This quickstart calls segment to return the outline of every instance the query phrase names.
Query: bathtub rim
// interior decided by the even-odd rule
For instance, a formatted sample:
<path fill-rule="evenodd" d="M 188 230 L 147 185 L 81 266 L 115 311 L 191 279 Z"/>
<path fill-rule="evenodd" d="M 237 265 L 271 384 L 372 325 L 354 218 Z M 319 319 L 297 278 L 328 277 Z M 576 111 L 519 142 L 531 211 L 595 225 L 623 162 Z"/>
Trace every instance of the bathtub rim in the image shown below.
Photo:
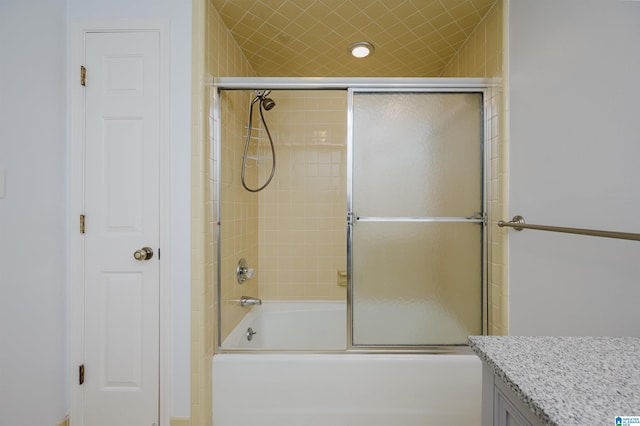
<path fill-rule="evenodd" d="M 453 345 L 443 346 L 439 345 L 427 346 L 390 346 L 389 348 L 377 347 L 357 347 L 347 348 L 343 350 L 297 349 L 255 349 L 251 348 L 233 349 L 226 349 L 216 346 L 213 356 L 225 354 L 272 355 L 286 354 L 291 355 L 362 355 L 366 354 L 377 355 L 397 355 L 401 354 L 418 355 L 476 355 L 467 343 L 466 345 Z"/>

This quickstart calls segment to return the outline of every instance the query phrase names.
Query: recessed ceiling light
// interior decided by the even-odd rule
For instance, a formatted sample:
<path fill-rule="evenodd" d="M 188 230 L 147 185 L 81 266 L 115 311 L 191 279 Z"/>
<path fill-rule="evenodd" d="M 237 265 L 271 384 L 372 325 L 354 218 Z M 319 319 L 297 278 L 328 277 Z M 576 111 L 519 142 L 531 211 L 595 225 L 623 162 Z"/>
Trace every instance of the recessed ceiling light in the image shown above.
<path fill-rule="evenodd" d="M 374 52 L 374 46 L 370 42 L 364 41 L 360 41 L 351 44 L 348 49 L 348 52 L 353 56 L 357 58 L 363 58 L 368 56 Z"/>

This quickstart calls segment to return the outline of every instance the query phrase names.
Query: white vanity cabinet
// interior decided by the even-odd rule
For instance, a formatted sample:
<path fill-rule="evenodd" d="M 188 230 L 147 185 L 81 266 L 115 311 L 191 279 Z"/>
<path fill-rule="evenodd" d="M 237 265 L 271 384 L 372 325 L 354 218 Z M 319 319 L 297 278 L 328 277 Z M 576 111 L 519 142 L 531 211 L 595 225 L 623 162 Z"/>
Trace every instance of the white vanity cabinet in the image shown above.
<path fill-rule="evenodd" d="M 469 336 L 469 345 L 483 362 L 482 404 L 482 426 L 518 426 L 613 425 L 618 417 L 640 417 L 640 395 L 638 391 L 640 382 L 640 337 L 590 336 Z"/>
<path fill-rule="evenodd" d="M 493 372 L 484 362 L 483 369 L 482 410 L 482 426 L 536 426 L 542 424 L 532 411 L 520 401 L 515 393 L 498 377 Z"/>

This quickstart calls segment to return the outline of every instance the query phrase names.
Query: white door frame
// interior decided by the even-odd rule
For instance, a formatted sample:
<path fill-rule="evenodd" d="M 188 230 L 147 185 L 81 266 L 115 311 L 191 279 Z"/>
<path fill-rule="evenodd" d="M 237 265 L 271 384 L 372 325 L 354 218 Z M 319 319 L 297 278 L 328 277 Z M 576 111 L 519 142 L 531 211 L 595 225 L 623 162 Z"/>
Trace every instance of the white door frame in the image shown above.
<path fill-rule="evenodd" d="M 69 326 L 70 352 L 69 359 L 70 425 L 83 426 L 84 407 L 81 387 L 78 382 L 79 368 L 84 359 L 84 296 L 83 289 L 84 241 L 79 231 L 79 216 L 84 213 L 84 92 L 80 82 L 80 66 L 84 64 L 85 35 L 89 33 L 103 32 L 152 31 L 160 35 L 160 116 L 161 128 L 159 145 L 160 153 L 160 246 L 161 250 L 160 271 L 160 307 L 159 354 L 160 358 L 159 373 L 160 384 L 159 401 L 159 426 L 169 426 L 170 414 L 171 329 L 170 324 L 171 315 L 170 244 L 170 104 L 169 100 L 170 86 L 170 44 L 169 21 L 148 21 L 78 21 L 71 24 L 68 38 L 69 54 L 68 72 L 70 131 L 68 229 L 70 245 L 69 250 Z"/>

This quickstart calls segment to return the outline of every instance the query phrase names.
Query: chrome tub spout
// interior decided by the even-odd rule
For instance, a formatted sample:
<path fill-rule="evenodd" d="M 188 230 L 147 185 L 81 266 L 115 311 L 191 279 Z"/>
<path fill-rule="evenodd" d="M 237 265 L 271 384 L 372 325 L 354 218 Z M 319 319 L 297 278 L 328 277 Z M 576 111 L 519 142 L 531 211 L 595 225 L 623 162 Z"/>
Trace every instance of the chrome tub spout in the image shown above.
<path fill-rule="evenodd" d="M 242 296 L 240 300 L 240 305 L 243 307 L 248 306 L 261 305 L 262 303 L 261 299 L 252 297 L 244 296 Z"/>

